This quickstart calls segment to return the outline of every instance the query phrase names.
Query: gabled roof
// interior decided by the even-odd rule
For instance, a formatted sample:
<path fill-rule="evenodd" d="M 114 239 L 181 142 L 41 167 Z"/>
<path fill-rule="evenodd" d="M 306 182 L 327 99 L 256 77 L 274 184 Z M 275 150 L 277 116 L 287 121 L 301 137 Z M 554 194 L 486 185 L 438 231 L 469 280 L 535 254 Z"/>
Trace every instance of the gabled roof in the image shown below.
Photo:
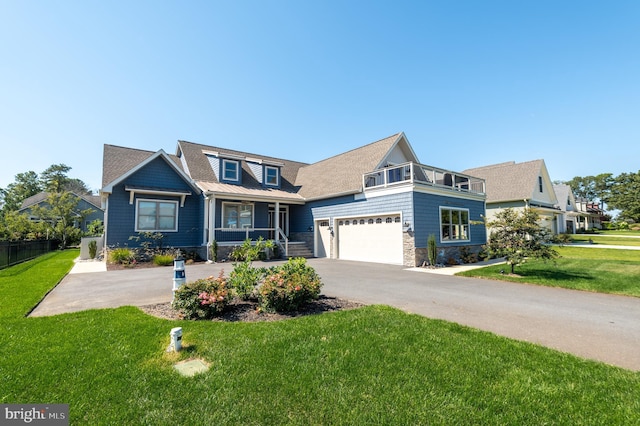
<path fill-rule="evenodd" d="M 255 195 L 261 195 L 266 197 L 273 196 L 288 198 L 292 194 L 297 194 L 299 188 L 295 187 L 295 181 L 298 170 L 307 164 L 299 162 L 212 146 L 205 145 L 179 140 L 177 150 L 177 157 L 182 161 L 189 174 L 199 187 L 205 191 L 220 192 L 243 193 L 250 195 L 244 191 L 248 189 Z M 215 174 L 205 153 L 215 153 L 221 158 L 245 159 L 242 163 L 242 185 L 236 185 L 220 183 Z M 279 189 L 264 188 L 262 182 L 258 181 L 248 166 L 247 161 L 260 161 L 266 164 L 276 164 L 280 166 L 280 172 L 281 184 Z M 300 199 L 297 195 L 293 198 Z"/>
<path fill-rule="evenodd" d="M 115 185 L 119 183 L 157 158 L 162 158 L 170 166 L 191 186 L 198 192 L 200 191 L 193 183 L 189 176 L 185 173 L 179 160 L 176 156 L 172 156 L 161 150 L 155 152 L 143 150 L 128 148 L 105 144 L 103 156 L 103 176 L 102 180 L 103 184 L 102 192 L 110 193 Z"/>
<path fill-rule="evenodd" d="M 467 169 L 462 173 L 484 179 L 486 183 L 487 203 L 528 200 L 535 199 L 534 194 L 537 188 L 539 176 L 548 177 L 544 160 L 539 159 L 531 161 L 519 163 L 511 162 L 501 163 L 477 168 Z"/>
<path fill-rule="evenodd" d="M 46 201 L 50 194 L 49 192 L 41 192 L 25 199 L 22 203 L 20 210 L 22 210 Z M 96 207 L 97 209 L 102 210 L 100 196 L 89 195 L 85 194 L 81 195 L 74 193 L 72 194 L 77 197 L 82 199 L 88 203 Z"/>
<path fill-rule="evenodd" d="M 370 172 L 382 166 L 385 159 L 392 149 L 399 143 L 404 143 L 410 152 L 415 157 L 402 132 L 386 138 L 301 168 L 298 173 L 295 183 L 300 188 L 300 194 L 306 199 L 315 199 L 331 195 L 348 194 L 356 193 L 362 191 L 362 180 L 363 174 Z"/>
<path fill-rule="evenodd" d="M 575 200 L 572 190 L 570 186 L 566 184 L 554 184 L 553 187 L 555 193 L 558 200 L 558 205 L 562 211 L 567 211 L 568 207 L 567 202 L 569 198 Z"/>

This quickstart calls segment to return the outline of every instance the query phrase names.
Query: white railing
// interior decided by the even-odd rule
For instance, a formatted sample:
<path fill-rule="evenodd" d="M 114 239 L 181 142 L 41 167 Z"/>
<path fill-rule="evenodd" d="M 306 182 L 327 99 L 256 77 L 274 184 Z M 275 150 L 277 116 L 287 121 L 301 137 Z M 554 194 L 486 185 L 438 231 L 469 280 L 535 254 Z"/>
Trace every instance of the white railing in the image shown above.
<path fill-rule="evenodd" d="M 288 238 L 284 233 L 281 228 L 252 228 L 244 227 L 242 228 L 214 228 L 214 239 L 220 244 L 240 244 L 248 239 L 254 240 L 254 241 L 261 237 L 266 240 L 273 240 L 280 248 L 284 252 L 285 256 L 288 256 L 288 246 L 289 242 Z"/>
<path fill-rule="evenodd" d="M 459 173 L 411 162 L 396 166 L 388 167 L 363 174 L 363 186 L 365 190 L 369 189 L 394 186 L 397 185 L 418 183 L 452 190 L 480 194 L 485 194 L 485 181 L 482 179 Z"/>

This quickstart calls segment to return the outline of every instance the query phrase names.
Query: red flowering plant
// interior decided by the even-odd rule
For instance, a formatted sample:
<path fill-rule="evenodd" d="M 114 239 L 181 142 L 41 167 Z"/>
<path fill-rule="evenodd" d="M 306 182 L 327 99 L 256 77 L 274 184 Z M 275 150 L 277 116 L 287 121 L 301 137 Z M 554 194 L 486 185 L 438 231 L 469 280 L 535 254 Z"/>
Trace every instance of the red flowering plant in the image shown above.
<path fill-rule="evenodd" d="M 258 292 L 261 307 L 266 311 L 272 311 L 283 312 L 296 310 L 310 301 L 318 298 L 322 284 L 320 278 L 312 267 L 306 264 L 305 258 L 295 258 L 278 267 L 270 268 Z"/>
<path fill-rule="evenodd" d="M 211 276 L 205 279 L 200 279 L 186 284 L 180 287 L 175 293 L 175 297 L 172 305 L 174 309 L 179 310 L 186 319 L 208 319 L 224 311 L 232 298 L 231 292 L 227 285 L 227 281 L 223 274 L 222 270 L 218 278 Z"/>

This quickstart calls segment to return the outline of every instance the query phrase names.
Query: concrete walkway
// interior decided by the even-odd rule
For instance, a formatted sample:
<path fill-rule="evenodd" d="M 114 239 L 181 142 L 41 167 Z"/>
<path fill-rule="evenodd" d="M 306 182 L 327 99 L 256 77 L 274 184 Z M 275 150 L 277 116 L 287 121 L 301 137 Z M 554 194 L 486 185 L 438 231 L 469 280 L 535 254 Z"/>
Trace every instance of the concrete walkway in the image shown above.
<path fill-rule="evenodd" d="M 640 298 L 600 294 L 506 282 L 449 276 L 434 270 L 423 270 L 419 272 L 400 266 L 322 259 L 309 259 L 309 263 L 321 276 L 324 284 L 323 294 L 369 304 L 384 304 L 427 317 L 448 320 L 516 339 L 543 345 L 551 348 L 640 372 Z M 96 308 L 109 308 L 127 305 L 138 306 L 155 303 L 164 303 L 171 300 L 173 271 L 171 267 L 92 272 L 86 272 L 89 266 L 77 266 L 40 304 L 31 316 L 51 315 Z M 231 271 L 231 263 L 186 265 L 187 281 Z M 264 266 L 272 266 L 278 262 L 268 262 Z M 456 268 L 439 268 L 452 271 Z"/>

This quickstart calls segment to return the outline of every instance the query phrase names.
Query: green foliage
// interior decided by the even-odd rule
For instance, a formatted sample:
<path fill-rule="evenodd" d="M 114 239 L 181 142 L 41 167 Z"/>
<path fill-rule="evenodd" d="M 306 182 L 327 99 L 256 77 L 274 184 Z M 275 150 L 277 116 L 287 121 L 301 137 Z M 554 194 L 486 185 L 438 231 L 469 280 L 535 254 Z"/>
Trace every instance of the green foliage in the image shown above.
<path fill-rule="evenodd" d="M 87 231 L 88 235 L 93 236 L 99 236 L 103 234 L 104 232 L 104 225 L 102 221 L 98 219 L 95 219 L 87 225 Z"/>
<path fill-rule="evenodd" d="M 549 244 L 552 236 L 550 231 L 538 225 L 539 215 L 533 209 L 526 209 L 521 212 L 508 208 L 496 214 L 495 219 L 486 223 L 491 232 L 487 247 L 489 254 L 493 257 L 503 257 L 511 267 L 511 273 L 514 273 L 515 266 L 525 263 L 529 257 L 547 260 L 555 258 L 559 255 Z"/>
<path fill-rule="evenodd" d="M 436 265 L 437 261 L 437 244 L 436 237 L 433 233 L 428 236 L 427 244 L 428 254 L 428 259 L 429 263 L 432 267 Z"/>
<path fill-rule="evenodd" d="M 572 242 L 573 240 L 571 235 L 566 233 L 561 233 L 563 234 L 558 234 L 553 236 L 552 238 L 552 242 L 558 244 L 567 244 Z"/>
<path fill-rule="evenodd" d="M 230 286 L 242 300 L 249 300 L 253 294 L 256 287 L 265 274 L 265 268 L 254 268 L 249 260 L 238 263 L 234 264 L 234 268 L 230 274 L 229 281 Z"/>
<path fill-rule="evenodd" d="M 94 212 L 92 209 L 76 210 L 80 199 L 74 194 L 65 190 L 65 192 L 51 192 L 47 198 L 45 204 L 34 206 L 31 210 L 32 215 L 49 224 L 48 228 L 50 229 L 54 238 L 60 239 L 62 248 L 79 243 L 81 236 L 81 232 L 79 228 L 75 227 L 76 221 L 83 221 L 85 217 Z"/>
<path fill-rule="evenodd" d="M 114 248 L 109 251 L 108 257 L 110 262 L 116 264 L 121 264 L 128 265 L 135 262 L 135 252 L 128 248 Z"/>
<path fill-rule="evenodd" d="M 172 304 L 173 308 L 179 311 L 188 319 L 209 319 L 222 312 L 223 312 L 232 298 L 231 292 L 227 285 L 227 281 L 223 276 L 222 270 L 216 279 L 212 276 L 205 279 L 200 279 L 186 284 L 180 287 L 175 293 L 175 297 Z"/>
<path fill-rule="evenodd" d="M 155 265 L 162 266 L 168 266 L 172 265 L 174 261 L 174 257 L 170 255 L 162 254 L 157 254 L 153 256 L 152 261 Z"/>
<path fill-rule="evenodd" d="M 614 180 L 611 173 L 603 173 L 595 176 L 575 177 L 566 183 L 572 188 L 572 191 L 576 197 L 580 197 L 589 200 L 602 200 L 606 199 Z"/>
<path fill-rule="evenodd" d="M 91 259 L 95 259 L 97 252 L 97 242 L 94 240 L 92 240 L 88 243 L 89 255 Z"/>
<path fill-rule="evenodd" d="M 507 425 L 572 424 L 625 425 L 640 424 L 640 377 L 638 373 L 440 320 L 433 320 L 380 305 L 257 325 L 198 322 L 170 322 L 144 314 L 137 308 L 99 309 L 41 318 L 23 317 L 71 269 L 78 250 L 58 252 L 0 271 L 0 320 L 5 334 L 0 371 L 3 378 L 1 396 L 4 403 L 27 401 L 63 401 L 71 405 L 70 424 L 221 424 L 387 424 L 391 425 L 452 424 L 503 424 Z M 173 367 L 176 362 L 197 357 L 213 364 L 211 370 L 196 378 L 178 377 Z M 183 326 L 183 352 L 166 354 L 170 327 Z M 601 250 L 604 254 L 618 250 Z"/>
<path fill-rule="evenodd" d="M 278 267 L 274 267 L 269 269 L 263 283 L 259 289 L 259 300 L 263 309 L 267 311 L 271 311 L 284 312 L 296 310 L 310 301 L 318 298 L 322 284 L 320 278 L 312 267 L 306 264 L 305 258 L 292 258 L 286 263 Z"/>
<path fill-rule="evenodd" d="M 260 259 L 264 254 L 265 250 L 269 249 L 273 249 L 275 243 L 271 240 L 266 240 L 262 237 L 259 237 L 254 244 L 251 239 L 246 239 L 241 246 L 234 248 L 230 255 L 230 258 L 235 261 L 254 261 Z"/>
<path fill-rule="evenodd" d="M 32 171 L 29 171 L 24 173 L 18 173 L 15 177 L 15 181 L 7 186 L 4 190 L 0 188 L 0 205 L 2 205 L 2 211 L 5 213 L 12 211 L 17 211 L 21 206 L 23 201 L 28 198 L 39 193 L 44 189 L 39 179 L 38 174 Z"/>
<path fill-rule="evenodd" d="M 45 191 L 57 193 L 65 191 L 66 185 L 70 180 L 67 174 L 72 168 L 64 164 L 54 164 L 41 173 L 41 180 Z"/>
<path fill-rule="evenodd" d="M 210 247 L 210 251 L 209 256 L 210 254 L 210 260 L 214 261 L 212 262 L 217 262 L 217 256 L 218 248 L 218 244 L 216 240 L 213 240 Z"/>

